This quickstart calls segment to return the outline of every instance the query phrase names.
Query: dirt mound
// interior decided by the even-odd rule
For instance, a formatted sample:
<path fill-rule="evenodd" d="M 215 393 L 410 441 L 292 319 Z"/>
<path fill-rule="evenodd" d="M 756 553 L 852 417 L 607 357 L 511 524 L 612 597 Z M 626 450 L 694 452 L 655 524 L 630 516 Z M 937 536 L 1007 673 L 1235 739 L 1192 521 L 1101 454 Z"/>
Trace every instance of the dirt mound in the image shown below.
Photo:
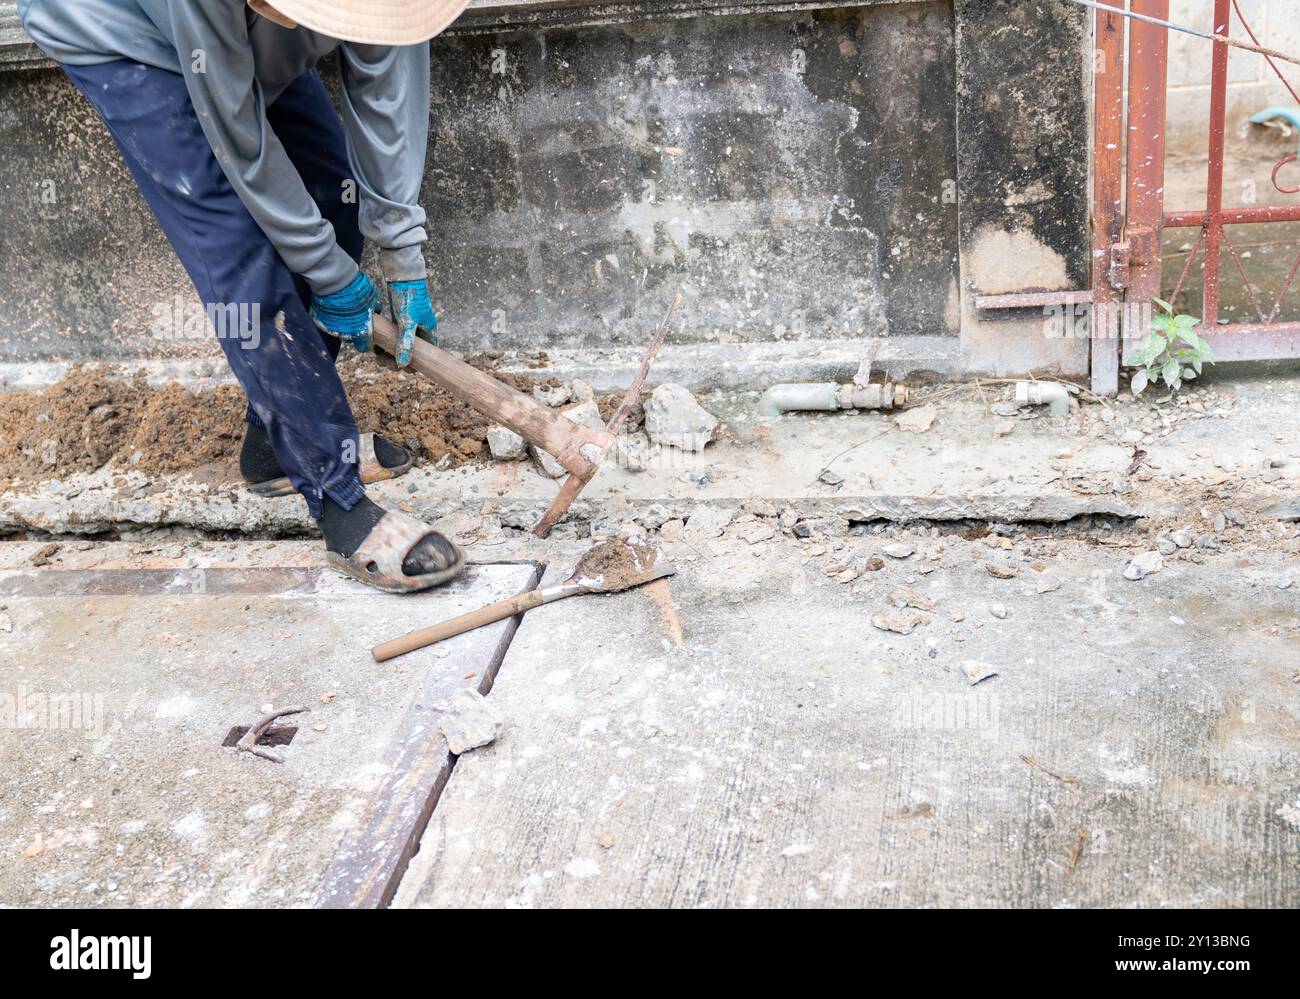
<path fill-rule="evenodd" d="M 649 542 L 613 538 L 597 544 L 587 551 L 578 561 L 571 576 L 575 580 L 586 581 L 595 588 L 612 592 L 642 582 L 656 565 L 661 553 L 657 546 Z"/>
<path fill-rule="evenodd" d="M 218 463 L 236 464 L 244 430 L 245 399 L 239 387 L 229 384 L 198 392 L 176 383 L 150 387 L 141 373 L 132 378 L 112 377 L 107 367 L 77 367 L 58 383 L 40 392 L 0 393 L 0 480 L 46 480 L 94 470 L 108 464 L 152 474 L 187 471 Z M 378 432 L 411 450 L 419 462 L 438 462 L 448 456 L 453 465 L 485 456 L 488 419 L 411 372 L 398 371 L 391 361 L 351 356 L 338 366 L 360 430 Z M 501 354 L 467 356 L 466 360 L 525 393 L 543 380 L 495 371 Z"/>

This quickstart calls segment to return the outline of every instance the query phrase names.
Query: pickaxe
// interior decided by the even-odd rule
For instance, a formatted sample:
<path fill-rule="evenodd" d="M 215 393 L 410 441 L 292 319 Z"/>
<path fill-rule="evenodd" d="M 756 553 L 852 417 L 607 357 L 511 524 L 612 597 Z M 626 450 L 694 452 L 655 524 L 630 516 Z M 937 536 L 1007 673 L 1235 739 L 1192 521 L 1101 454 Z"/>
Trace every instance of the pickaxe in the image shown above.
<path fill-rule="evenodd" d="M 582 428 L 555 411 L 423 339 L 416 338 L 409 366 L 461 401 L 523 437 L 527 442 L 551 454 L 569 474 L 557 495 L 532 531 L 537 537 L 545 537 L 597 471 L 633 408 L 682 297 L 676 293 L 621 403 L 604 430 Z M 396 327 L 381 314 L 374 315 L 373 343 L 391 355 L 395 352 L 398 335 Z"/>

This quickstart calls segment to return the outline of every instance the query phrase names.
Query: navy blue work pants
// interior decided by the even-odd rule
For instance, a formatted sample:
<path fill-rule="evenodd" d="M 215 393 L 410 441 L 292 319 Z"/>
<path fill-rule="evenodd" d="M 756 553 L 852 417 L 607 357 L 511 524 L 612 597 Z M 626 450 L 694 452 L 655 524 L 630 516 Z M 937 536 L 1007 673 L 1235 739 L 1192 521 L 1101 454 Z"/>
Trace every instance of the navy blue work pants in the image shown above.
<path fill-rule="evenodd" d="M 365 495 L 356 464 L 358 431 L 334 363 L 341 341 L 320 332 L 307 313 L 311 293 L 302 278 L 291 273 L 228 182 L 202 130 L 180 75 L 124 59 L 100 64 L 62 67 L 105 121 L 133 177 L 211 315 L 226 323 L 233 314 L 257 321 L 256 335 L 221 335 L 218 340 L 248 400 L 248 419 L 264 426 L 283 471 L 306 500 L 312 517 L 320 517 L 323 494 L 349 510 Z M 359 262 L 363 246 L 355 197 L 345 197 L 349 172 L 343 130 L 318 73 L 313 69 L 299 77 L 267 107 L 266 118 L 344 250 Z"/>

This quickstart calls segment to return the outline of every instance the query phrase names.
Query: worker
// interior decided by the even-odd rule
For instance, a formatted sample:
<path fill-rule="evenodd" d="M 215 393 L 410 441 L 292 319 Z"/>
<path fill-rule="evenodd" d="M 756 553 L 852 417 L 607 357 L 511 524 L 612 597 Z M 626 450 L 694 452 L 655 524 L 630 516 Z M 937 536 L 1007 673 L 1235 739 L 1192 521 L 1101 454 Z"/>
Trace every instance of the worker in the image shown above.
<path fill-rule="evenodd" d="M 414 517 L 381 507 L 366 496 L 365 483 L 400 474 L 412 465 L 411 453 L 378 435 L 360 435 L 334 363 L 343 344 L 368 352 L 382 293 L 360 265 L 364 238 L 374 240 L 399 336 L 397 364 L 407 364 L 416 334 L 431 338 L 437 326 L 425 269 L 426 214 L 417 202 L 424 166 L 429 114 L 429 40 L 454 20 L 469 0 L 274 0 L 205 0 L 186 4 L 161 0 L 17 0 L 21 22 L 40 48 L 60 66 L 106 123 L 128 168 L 215 322 L 237 316 L 258 328 L 217 338 L 247 398 L 247 427 L 240 458 L 241 473 L 260 496 L 300 492 L 324 537 L 328 563 L 380 589 L 407 593 L 443 583 L 461 571 L 465 556 L 452 542 Z M 332 50 L 338 52 L 342 122 L 335 112 L 315 64 Z"/>

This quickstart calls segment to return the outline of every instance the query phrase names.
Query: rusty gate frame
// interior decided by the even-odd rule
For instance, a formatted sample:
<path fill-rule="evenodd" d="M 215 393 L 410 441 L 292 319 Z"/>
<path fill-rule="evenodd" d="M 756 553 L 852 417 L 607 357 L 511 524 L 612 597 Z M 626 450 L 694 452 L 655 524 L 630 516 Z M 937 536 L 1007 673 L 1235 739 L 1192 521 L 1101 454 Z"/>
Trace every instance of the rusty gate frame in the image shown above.
<path fill-rule="evenodd" d="M 1164 228 L 1198 228 L 1199 232 L 1177 286 L 1186 279 L 1202 245 L 1205 249 L 1204 316 L 1196 331 L 1209 342 L 1218 361 L 1300 358 L 1300 322 L 1273 322 L 1300 270 L 1300 255 L 1268 314 L 1262 308 L 1224 226 L 1266 222 L 1300 221 L 1300 204 L 1223 208 L 1223 183 L 1229 46 L 1213 43 L 1206 206 L 1202 209 L 1165 211 L 1164 185 L 1168 44 L 1168 29 L 1099 9 L 1095 14 L 1091 319 L 1091 383 L 1098 395 L 1116 394 L 1122 358 L 1126 363 L 1149 334 L 1152 300 L 1161 294 L 1161 240 Z M 1260 322 L 1221 324 L 1219 316 L 1219 272 L 1225 243 L 1255 307 Z M 1167 21 L 1170 0 L 1128 0 L 1129 11 Z M 1214 0 L 1214 33 L 1228 37 L 1231 25 L 1232 0 Z M 1124 73 L 1126 32 L 1128 71 L 1126 135 Z M 1126 10 L 1126 0 L 1099 0 L 1115 10 Z"/>

